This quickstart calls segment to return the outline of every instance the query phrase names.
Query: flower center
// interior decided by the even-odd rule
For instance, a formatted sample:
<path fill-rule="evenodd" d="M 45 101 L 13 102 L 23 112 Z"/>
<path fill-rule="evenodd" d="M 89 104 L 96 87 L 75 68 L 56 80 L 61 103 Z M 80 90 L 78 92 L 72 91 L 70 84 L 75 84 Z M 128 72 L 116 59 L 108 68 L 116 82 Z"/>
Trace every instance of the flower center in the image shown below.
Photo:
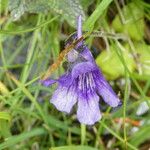
<path fill-rule="evenodd" d="M 91 72 L 87 72 L 89 73 L 86 73 L 79 75 L 77 79 L 78 81 L 78 89 L 81 90 L 83 91 L 81 92 L 87 92 L 95 89 L 95 82 L 93 78 L 93 76 Z"/>

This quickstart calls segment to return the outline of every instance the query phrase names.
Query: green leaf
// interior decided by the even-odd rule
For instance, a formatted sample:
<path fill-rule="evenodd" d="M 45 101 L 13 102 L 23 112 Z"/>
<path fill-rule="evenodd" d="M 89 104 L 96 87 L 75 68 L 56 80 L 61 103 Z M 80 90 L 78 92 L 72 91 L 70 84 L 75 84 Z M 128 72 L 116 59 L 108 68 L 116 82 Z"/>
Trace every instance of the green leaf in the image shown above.
<path fill-rule="evenodd" d="M 142 8 L 136 5 L 134 4 L 136 3 L 129 3 L 128 5 L 123 7 L 122 12 L 125 19 L 125 23 L 123 24 L 120 19 L 120 17 L 121 16 L 117 15 L 116 16 L 112 23 L 113 28 L 118 32 L 123 32 L 127 34 L 133 39 L 137 40 L 141 40 L 143 38 L 144 34 L 144 20 L 143 15 L 144 13 Z"/>
<path fill-rule="evenodd" d="M 0 121 L 1 119 L 10 121 L 11 118 L 9 113 L 5 112 L 0 112 Z"/>
<path fill-rule="evenodd" d="M 11 136 L 10 127 L 10 123 L 8 121 L 4 120 L 0 120 L 0 136 L 5 137 L 3 138 L 7 138 Z"/>
<path fill-rule="evenodd" d="M 138 130 L 140 131 L 135 132 L 130 138 L 131 138 L 130 143 L 135 146 L 137 147 L 145 141 L 149 139 L 150 137 L 150 125 L 147 125 L 142 127 Z"/>
<path fill-rule="evenodd" d="M 76 27 L 76 20 L 79 15 L 83 15 L 82 16 L 83 21 L 85 19 L 85 15 L 82 7 L 79 1 L 77 0 L 54 0 L 23 0 L 25 1 L 19 0 L 9 0 L 9 10 L 10 8 L 12 18 L 14 21 L 20 19 L 20 17 L 26 13 L 46 13 L 50 11 L 54 13 L 55 14 L 61 14 L 64 19 L 66 19 L 69 24 L 75 27 Z"/>
<path fill-rule="evenodd" d="M 139 56 L 140 61 L 142 64 L 142 68 L 143 74 L 148 75 L 150 75 L 150 46 L 145 44 L 137 44 L 137 49 L 136 47 L 137 51 L 137 52 Z"/>
<path fill-rule="evenodd" d="M 63 146 L 59 147 L 55 147 L 49 149 L 51 150 L 96 150 L 98 149 L 87 146 Z"/>
<path fill-rule="evenodd" d="M 84 9 L 87 10 L 89 5 L 90 5 L 94 2 L 92 1 L 88 0 L 90 1 L 84 0 L 80 0 L 80 2 Z"/>
<path fill-rule="evenodd" d="M 101 69 L 102 71 L 105 75 L 107 79 L 112 80 L 113 80 L 121 76 L 124 76 L 124 67 L 118 56 L 114 50 L 113 51 L 113 47 L 110 47 L 110 51 L 104 51 L 97 57 L 96 62 Z M 132 73 L 135 67 L 135 64 L 133 59 L 131 55 L 126 51 L 123 51 L 123 55 L 124 59 L 126 62 L 128 68 Z"/>
<path fill-rule="evenodd" d="M 8 4 L 8 0 L 0 0 L 0 13 L 1 13 L 6 9 Z"/>
<path fill-rule="evenodd" d="M 98 20 L 98 19 L 103 13 L 107 8 L 112 1 L 113 0 L 102 0 L 98 6 L 96 8 L 92 14 L 84 24 L 83 28 L 85 29 L 83 30 L 88 30 L 92 31 L 94 27 L 95 22 Z"/>
<path fill-rule="evenodd" d="M 150 75 L 150 46 L 145 44 L 143 44 L 135 43 L 134 46 L 135 44 L 135 48 L 138 56 L 138 60 L 140 64 L 142 70 L 142 74 L 145 75 Z M 127 45 L 126 46 L 129 50 L 129 45 Z"/>
<path fill-rule="evenodd" d="M 35 136 L 35 137 L 40 135 L 45 134 L 47 133 L 45 129 L 41 128 L 37 128 L 35 129 L 30 130 L 32 131 L 25 132 L 19 135 L 13 136 L 12 136 L 8 138 L 7 139 L 6 141 L 0 144 L 0 149 L 6 149 L 6 148 L 14 145 L 18 143 L 19 142 L 21 142 Z"/>

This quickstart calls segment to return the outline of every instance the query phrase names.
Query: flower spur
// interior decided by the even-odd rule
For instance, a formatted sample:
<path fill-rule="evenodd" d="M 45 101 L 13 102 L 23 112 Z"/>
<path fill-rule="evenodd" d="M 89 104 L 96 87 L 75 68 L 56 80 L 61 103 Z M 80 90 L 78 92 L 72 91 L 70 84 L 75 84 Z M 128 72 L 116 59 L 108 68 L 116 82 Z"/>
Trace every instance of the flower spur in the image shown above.
<path fill-rule="evenodd" d="M 94 59 L 90 51 L 86 45 L 85 46 L 84 41 L 82 41 L 73 49 L 67 54 L 67 58 L 68 62 L 69 63 L 67 72 L 58 79 L 57 80 L 47 79 L 41 82 L 44 84 L 42 85 L 49 86 L 57 82 L 58 84 L 57 88 L 54 92 L 50 101 L 59 111 L 64 111 L 62 112 L 70 113 L 71 110 L 73 106 L 77 103 L 77 117 L 80 123 L 91 125 L 100 120 L 102 116 L 100 112 L 99 103 L 99 99 L 100 99 L 98 95 L 100 95 L 106 103 L 112 107 L 116 107 L 120 104 L 120 100 L 119 99 L 105 79 L 100 70 L 96 64 Z M 66 46 L 82 36 L 81 23 L 81 17 L 79 16 L 78 20 L 78 24 L 77 33 L 73 34 L 66 42 Z"/>

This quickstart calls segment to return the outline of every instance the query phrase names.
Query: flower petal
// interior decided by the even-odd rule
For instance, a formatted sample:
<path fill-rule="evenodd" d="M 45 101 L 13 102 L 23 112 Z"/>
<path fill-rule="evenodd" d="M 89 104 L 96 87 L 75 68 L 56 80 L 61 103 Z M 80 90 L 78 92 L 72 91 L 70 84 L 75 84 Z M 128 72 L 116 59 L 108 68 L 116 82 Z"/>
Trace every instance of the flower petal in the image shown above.
<path fill-rule="evenodd" d="M 80 123 L 86 124 L 88 125 L 92 125 L 96 122 L 101 119 L 101 116 L 99 106 L 99 98 L 95 92 L 90 92 L 92 93 L 87 93 L 89 94 L 85 96 L 81 95 L 83 96 L 79 96 L 78 103 L 77 117 Z"/>
<path fill-rule="evenodd" d="M 71 74 L 69 73 L 67 73 L 63 75 L 58 79 L 59 84 L 62 86 L 68 87 L 72 84 L 73 80 Z"/>
<path fill-rule="evenodd" d="M 65 112 L 70 113 L 71 110 L 73 106 L 77 101 L 77 97 L 76 88 L 73 86 L 69 87 L 71 88 L 61 86 L 60 84 L 57 89 L 54 93 L 50 102 L 55 105 L 56 108 L 60 111 L 61 111 Z"/>
<path fill-rule="evenodd" d="M 67 60 L 70 62 L 75 62 L 79 56 L 77 55 L 79 55 L 77 51 L 74 49 L 73 49 L 69 52 L 68 52 L 67 56 Z"/>
<path fill-rule="evenodd" d="M 96 69 L 97 69 L 95 64 L 90 62 L 81 62 L 83 63 L 79 63 L 74 66 L 72 70 L 72 78 L 76 78 L 80 75 L 85 73 L 90 72 Z"/>
<path fill-rule="evenodd" d="M 95 61 L 91 52 L 90 53 L 90 49 L 85 45 L 84 49 L 81 53 L 82 56 L 87 60 L 91 62 L 95 63 Z"/>
<path fill-rule="evenodd" d="M 78 24 L 77 25 L 77 38 L 79 39 L 82 35 L 82 16 L 80 14 L 77 19 Z"/>
<path fill-rule="evenodd" d="M 112 107 L 116 107 L 120 104 L 120 100 L 116 94 L 115 94 L 113 90 L 109 84 L 105 79 L 102 74 L 101 74 L 99 78 L 99 79 L 96 80 L 95 78 L 96 82 L 97 80 L 96 84 L 97 83 L 98 92 L 103 98 L 106 103 Z M 99 76 L 95 77 L 98 78 L 98 77 Z"/>
<path fill-rule="evenodd" d="M 47 87 L 52 85 L 53 84 L 57 82 L 57 80 L 51 79 L 47 79 L 45 80 L 40 80 L 40 83 Z"/>

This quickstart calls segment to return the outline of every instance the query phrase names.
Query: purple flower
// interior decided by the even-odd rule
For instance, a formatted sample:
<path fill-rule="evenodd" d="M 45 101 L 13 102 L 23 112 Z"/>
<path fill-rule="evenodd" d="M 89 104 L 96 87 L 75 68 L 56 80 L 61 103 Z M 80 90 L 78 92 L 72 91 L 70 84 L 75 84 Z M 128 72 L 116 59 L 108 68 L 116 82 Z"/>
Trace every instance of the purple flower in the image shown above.
<path fill-rule="evenodd" d="M 49 101 L 60 111 L 64 111 L 62 112 L 70 113 L 71 110 L 73 106 L 77 103 L 77 117 L 80 123 L 86 124 L 89 125 L 93 125 L 93 124 L 101 119 L 101 115 L 99 105 L 99 99 L 100 99 L 98 95 L 100 95 L 106 103 L 113 107 L 117 107 L 120 103 L 119 99 L 105 79 L 100 70 L 96 64 L 94 59 L 90 51 L 86 45 L 85 46 L 84 42 L 80 42 L 75 48 L 68 53 L 67 58 L 67 59 L 69 63 L 67 72 L 58 79 L 56 80 L 48 79 L 41 82 L 46 86 L 49 86 L 57 82 L 58 86 L 53 95 L 51 100 Z M 77 33 L 73 34 L 66 42 L 66 45 L 70 44 L 74 40 L 81 37 L 82 36 L 81 23 L 81 17 L 79 17 L 78 22 L 78 29 Z"/>

